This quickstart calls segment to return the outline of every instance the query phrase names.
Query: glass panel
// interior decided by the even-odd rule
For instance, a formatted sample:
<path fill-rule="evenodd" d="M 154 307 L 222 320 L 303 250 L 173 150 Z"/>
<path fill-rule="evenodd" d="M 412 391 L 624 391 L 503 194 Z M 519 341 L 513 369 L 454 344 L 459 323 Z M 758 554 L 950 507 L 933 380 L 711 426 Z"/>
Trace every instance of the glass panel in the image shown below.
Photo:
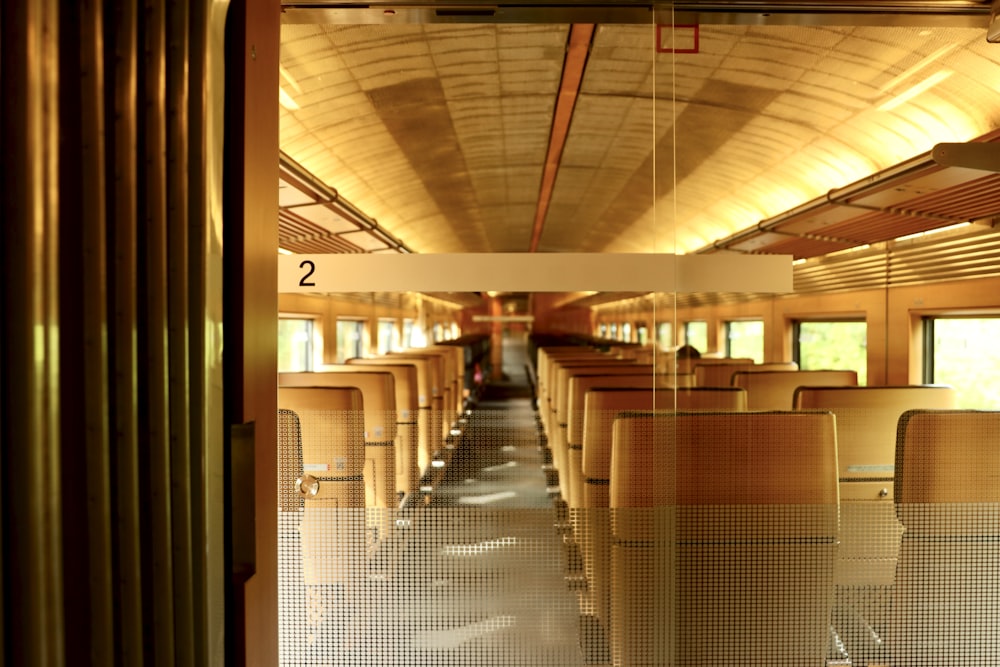
<path fill-rule="evenodd" d="M 777 415 L 685 404 L 704 392 L 641 391 L 637 409 L 687 412 L 623 416 L 621 404 L 591 412 L 589 438 L 574 430 L 588 410 L 533 393 L 556 379 L 541 376 L 528 337 L 486 324 L 489 346 L 464 350 L 490 378 L 469 412 L 446 402 L 446 380 L 428 391 L 403 448 L 417 464 L 401 503 L 387 488 L 385 443 L 361 442 L 376 431 L 344 414 L 323 422 L 304 410 L 301 425 L 284 414 L 278 496 L 282 665 L 738 665 L 992 664 L 996 662 L 997 548 L 996 456 L 998 426 L 943 421 L 905 445 L 930 461 L 923 471 L 894 471 L 897 414 L 871 428 L 875 405 L 835 416 L 820 411 Z M 840 24 L 828 15 L 816 26 L 796 14 L 712 15 L 713 25 L 675 25 L 669 7 L 659 7 L 651 25 L 602 24 L 575 40 L 590 23 L 403 25 L 406 12 L 381 25 L 313 26 L 288 21 L 283 52 L 336 46 L 326 61 L 289 62 L 281 81 L 285 96 L 336 100 L 328 113 L 282 111 L 282 123 L 301 152 L 334 173 L 389 226 L 395 212 L 408 213 L 407 235 L 523 252 L 545 167 L 569 52 L 581 42 L 587 58 L 548 206 L 541 251 L 690 253 L 946 141 L 966 141 L 996 129 L 995 97 L 973 100 L 1000 80 L 995 46 L 983 44 L 981 29 Z M 684 341 L 705 353 L 758 357 L 752 323 L 731 322 L 719 342 L 719 324 L 744 312 L 719 294 L 653 294 L 649 314 L 614 305 L 614 295 L 531 296 L 535 332 L 629 338 L 623 319 L 648 321 L 663 349 Z M 803 368 L 853 368 L 866 384 L 866 323 L 841 321 L 797 323 L 794 355 Z M 448 334 L 454 312 L 429 296 L 405 325 L 405 344 L 419 348 Z M 966 345 L 993 371 L 997 332 L 959 344 L 944 324 L 934 362 L 946 375 Z M 318 144 L 304 126 L 320 116 L 337 159 L 311 155 Z M 350 473 L 344 453 L 303 456 L 314 444 L 355 445 Z M 976 502 L 927 503 L 918 495 L 971 491 Z M 338 339 L 338 353 L 364 341 L 362 322 Z M 860 489 L 838 481 L 838 464 L 865 477 Z M 845 458 L 852 432 L 859 450 L 882 458 L 851 461 Z M 934 379 L 969 385 L 967 371 Z M 463 162 L 450 172 L 435 168 L 457 154 Z M 391 146 L 409 149 L 390 169 Z M 317 484 L 293 485 L 303 473 L 316 474 Z M 432 193 L 426 202 L 405 199 L 416 191 Z M 616 384 L 608 393 L 618 399 L 630 388 Z M 421 217 L 434 229 L 421 235 Z M 966 539 L 958 530 L 984 530 Z"/>
<path fill-rule="evenodd" d="M 757 363 L 764 363 L 764 322 L 759 320 L 739 320 L 726 322 L 725 326 L 727 350 L 726 356 L 737 358 L 751 358 Z"/>
<path fill-rule="evenodd" d="M 795 342 L 798 352 L 796 357 L 801 370 L 844 369 L 857 371 L 859 385 L 867 385 L 867 326 L 865 322 L 851 321 L 804 321 L 799 323 L 799 337 Z"/>
<path fill-rule="evenodd" d="M 278 318 L 278 372 L 294 372 L 309 371 L 313 369 L 313 335 L 314 321 L 310 319 Z"/>
<path fill-rule="evenodd" d="M 1000 408 L 1000 347 L 997 343 L 1000 339 L 1000 318 L 933 318 L 934 339 L 933 344 L 933 382 L 952 386 L 956 390 L 958 406 L 962 408 L 995 410 Z"/>

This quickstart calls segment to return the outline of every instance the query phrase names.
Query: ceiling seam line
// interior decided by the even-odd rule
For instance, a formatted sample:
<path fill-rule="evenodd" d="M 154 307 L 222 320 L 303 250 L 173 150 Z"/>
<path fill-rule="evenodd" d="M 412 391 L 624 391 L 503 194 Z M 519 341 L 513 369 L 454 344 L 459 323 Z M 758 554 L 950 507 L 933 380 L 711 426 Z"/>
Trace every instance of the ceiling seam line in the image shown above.
<path fill-rule="evenodd" d="M 529 248 L 529 252 L 535 253 L 539 246 L 557 174 L 583 77 L 596 26 L 592 24 L 573 24 L 570 28 L 562 74 L 554 108 L 548 147 L 539 188 L 539 194 Z"/>

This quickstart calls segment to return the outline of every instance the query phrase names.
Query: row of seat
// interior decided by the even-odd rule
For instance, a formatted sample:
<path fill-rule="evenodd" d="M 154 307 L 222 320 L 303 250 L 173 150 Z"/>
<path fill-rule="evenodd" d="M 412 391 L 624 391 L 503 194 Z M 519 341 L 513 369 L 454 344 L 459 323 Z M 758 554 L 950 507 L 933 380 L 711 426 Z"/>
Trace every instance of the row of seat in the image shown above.
<path fill-rule="evenodd" d="M 471 388 L 465 385 L 466 349 L 461 345 L 441 345 L 389 354 L 375 358 L 351 359 L 345 364 L 323 366 L 319 372 L 280 373 L 278 378 L 279 438 L 279 509 L 283 512 L 302 512 L 300 529 L 305 580 L 308 584 L 342 582 L 352 571 L 356 573 L 363 554 L 372 554 L 395 532 L 397 509 L 426 499 L 445 472 L 455 446 L 455 432 L 464 413 Z"/>
<path fill-rule="evenodd" d="M 886 590 L 888 599 L 879 655 L 852 654 L 841 646 L 841 656 L 833 656 L 828 648 L 829 628 L 837 630 L 838 560 L 843 558 L 845 535 L 843 501 L 838 504 L 837 417 L 831 412 L 622 414 L 615 419 L 610 490 L 612 532 L 611 635 L 615 665 L 743 664 L 750 665 L 888 664 L 898 667 L 918 665 L 1000 665 L 1000 575 L 996 567 L 1000 544 L 1000 412 L 948 410 L 908 410 L 897 421 L 894 511 L 902 530 L 893 585 Z"/>
<path fill-rule="evenodd" d="M 954 405 L 954 393 L 948 387 L 810 387 L 797 390 L 788 382 L 793 375 L 805 380 L 808 373 L 784 371 L 753 376 L 784 376 L 773 381 L 792 398 L 782 398 L 784 408 L 821 409 L 836 414 L 836 429 L 841 443 L 827 447 L 840 457 L 834 479 L 840 481 L 838 509 L 839 522 L 833 572 L 837 600 L 833 629 L 859 627 L 860 632 L 843 631 L 837 643 L 844 655 L 848 653 L 847 641 L 855 655 L 878 659 L 882 654 L 887 594 L 893 584 L 902 529 L 893 512 L 892 494 L 896 425 L 901 413 L 910 408 L 948 408 Z M 614 376 L 600 376 L 606 367 L 619 368 L 622 364 L 608 364 L 607 356 L 572 350 L 541 350 L 538 361 L 540 419 L 550 437 L 555 467 L 559 468 L 560 494 L 568 509 L 567 530 L 580 546 L 585 585 L 581 587 L 581 606 L 585 613 L 595 614 L 605 629 L 611 627 L 611 542 L 609 506 L 611 423 L 622 410 L 656 408 L 738 410 L 747 408 L 747 387 L 668 390 L 669 380 L 656 378 L 649 370 L 636 368 L 634 376 L 617 369 Z M 560 391 L 574 391 L 584 394 L 583 409 L 578 409 L 580 398 L 566 399 L 567 453 L 565 457 L 555 451 L 561 445 L 559 399 L 546 418 L 546 407 Z M 583 435 L 568 427 L 568 422 L 582 423 Z M 631 381 L 642 389 L 624 389 Z M 565 368 L 566 377 L 561 379 L 558 368 Z M 637 488 L 634 479 L 628 482 L 629 488 Z M 649 391 L 655 384 L 661 391 Z"/>

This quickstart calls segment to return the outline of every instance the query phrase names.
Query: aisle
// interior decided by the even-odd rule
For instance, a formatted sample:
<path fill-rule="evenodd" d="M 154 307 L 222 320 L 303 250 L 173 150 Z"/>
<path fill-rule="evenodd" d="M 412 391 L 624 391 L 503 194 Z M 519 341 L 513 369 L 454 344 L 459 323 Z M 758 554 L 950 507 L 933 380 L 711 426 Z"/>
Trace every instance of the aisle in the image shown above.
<path fill-rule="evenodd" d="M 541 468 L 542 456 L 525 368 L 526 352 L 524 340 L 511 340 L 504 347 L 504 381 L 488 387 L 476 409 L 467 415 L 461 442 L 429 504 L 407 512 L 402 518 L 395 547 L 381 565 L 369 568 L 366 580 L 351 586 L 326 588 L 283 585 L 286 594 L 294 589 L 305 598 L 287 597 L 282 609 L 296 612 L 281 623 L 296 636 L 283 640 L 283 664 L 499 667 L 532 666 L 572 667 L 585 664 L 579 647 L 578 599 L 564 582 L 565 553 L 561 538 L 554 528 L 556 517 Z M 288 583 L 299 573 L 284 572 Z M 284 533 L 294 542 L 294 533 Z"/>
<path fill-rule="evenodd" d="M 578 604 L 563 580 L 565 557 L 561 539 L 554 529 L 555 512 L 546 490 L 538 435 L 525 366 L 527 361 L 525 345 L 522 340 L 507 340 L 504 349 L 504 381 L 488 386 L 476 410 L 467 418 L 462 443 L 432 501 L 415 526 L 415 538 L 405 560 L 415 579 L 433 592 L 426 600 L 415 600 L 414 612 L 430 625 L 413 633 L 413 645 L 425 647 L 408 665 L 548 665 L 566 667 L 583 664 L 578 642 Z"/>

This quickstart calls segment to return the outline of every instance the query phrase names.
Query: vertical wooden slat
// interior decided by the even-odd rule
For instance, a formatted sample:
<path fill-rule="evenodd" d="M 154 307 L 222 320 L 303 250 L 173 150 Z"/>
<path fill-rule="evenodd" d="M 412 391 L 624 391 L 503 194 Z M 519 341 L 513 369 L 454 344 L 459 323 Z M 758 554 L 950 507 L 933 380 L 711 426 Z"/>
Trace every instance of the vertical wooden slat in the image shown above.
<path fill-rule="evenodd" d="M 199 387 L 204 399 L 191 401 L 197 406 L 191 415 L 195 428 L 195 413 L 201 413 L 200 433 L 204 445 L 200 457 L 200 489 L 204 511 L 196 516 L 205 524 L 197 533 L 204 536 L 205 544 L 198 552 L 204 569 L 199 578 L 208 584 L 199 591 L 204 597 L 205 623 L 198 626 L 208 647 L 207 665 L 224 664 L 226 659 L 226 592 L 228 584 L 225 550 L 225 534 L 224 441 L 219 436 L 226 422 L 223 360 L 224 286 L 223 235 L 223 173 L 225 122 L 225 28 L 228 5 L 213 0 L 196 3 L 193 14 L 202 13 L 200 21 L 193 21 L 192 42 L 198 34 L 203 41 L 200 49 L 192 45 L 192 53 L 201 53 L 201 59 L 193 58 L 191 72 L 192 89 L 191 102 L 192 168 L 189 174 L 192 184 L 191 206 L 201 211 L 201 217 L 192 213 L 192 247 L 197 241 L 202 251 L 191 255 L 203 259 L 201 268 L 191 267 L 192 287 L 192 307 L 199 309 L 199 316 L 193 318 L 192 351 L 201 346 L 203 355 L 200 361 L 192 354 L 192 364 L 201 363 Z M 202 229 L 194 231 L 200 221 Z"/>
<path fill-rule="evenodd" d="M 4 658 L 8 664 L 62 665 L 64 647 L 60 525 L 61 511 L 58 483 L 60 435 L 59 426 L 58 323 L 58 105 L 58 4 L 53 0 L 40 0 L 28 3 L 1 3 L 0 17 L 0 81 L 3 147 L 5 158 L 3 189 L 3 242 L 0 292 L 4 319 L 0 384 L 2 411 L 2 465 L 4 573 Z"/>
<path fill-rule="evenodd" d="M 121 667 L 143 666 L 143 621 L 140 525 L 140 490 L 138 428 L 137 309 L 136 283 L 137 279 L 137 110 L 138 16 L 136 0 L 120 0 L 112 4 L 106 19 L 108 38 L 106 103 L 108 155 L 107 197 L 110 217 L 108 229 L 108 292 L 110 365 L 113 499 L 113 535 L 116 590 L 115 618 L 117 631 L 115 664 Z"/>
<path fill-rule="evenodd" d="M 139 73 L 139 144 L 140 174 L 138 180 L 140 219 L 138 238 L 139 266 L 139 367 L 144 370 L 139 379 L 140 465 L 144 487 L 141 491 L 143 548 L 143 603 L 146 616 L 145 633 L 148 660 L 155 665 L 175 665 L 175 653 L 172 527 L 167 318 L 166 123 L 165 76 L 166 48 L 165 11 L 163 3 L 156 0 L 145 0 L 140 27 L 142 58 Z"/>
<path fill-rule="evenodd" d="M 191 3 L 188 28 L 188 64 L 187 145 L 188 149 L 186 178 L 188 185 L 188 333 L 190 381 L 189 385 L 190 493 L 192 540 L 200 547 L 191 551 L 192 613 L 194 656 L 191 665 L 210 666 L 210 641 L 209 587 L 219 582 L 210 582 L 207 559 L 210 549 L 205 548 L 209 539 L 207 515 L 209 508 L 206 496 L 206 440 L 205 435 L 207 410 L 205 337 L 206 331 L 206 193 L 208 180 L 203 157 L 206 151 L 205 130 L 207 108 L 205 101 L 207 42 L 208 7 L 204 0 Z"/>
<path fill-rule="evenodd" d="M 178 664 L 194 665 L 194 623 L 192 567 L 191 482 L 189 359 L 189 278 L 188 125 L 188 81 L 189 17 L 188 2 L 171 2 L 166 7 L 166 159 L 167 322 L 169 365 L 169 385 L 170 459 L 173 586 L 175 630 L 174 638 L 175 658 Z"/>
<path fill-rule="evenodd" d="M 60 255 L 60 370 L 62 448 L 61 489 L 63 496 L 63 538 L 67 661 L 98 665 L 110 665 L 114 655 L 114 635 L 111 551 L 110 491 L 106 314 L 106 214 L 104 185 L 103 52 L 102 3 L 92 0 L 63 5 L 60 20 Z"/>

